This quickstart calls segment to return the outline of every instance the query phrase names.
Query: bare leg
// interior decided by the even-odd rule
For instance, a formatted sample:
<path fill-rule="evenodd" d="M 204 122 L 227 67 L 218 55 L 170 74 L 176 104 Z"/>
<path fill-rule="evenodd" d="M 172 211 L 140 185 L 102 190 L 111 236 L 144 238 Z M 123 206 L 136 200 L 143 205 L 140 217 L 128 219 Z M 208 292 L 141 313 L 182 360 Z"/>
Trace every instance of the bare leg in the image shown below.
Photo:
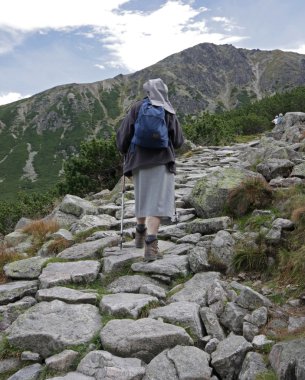
<path fill-rule="evenodd" d="M 147 234 L 150 235 L 156 235 L 158 234 L 158 230 L 160 225 L 160 218 L 155 216 L 151 216 L 147 217 Z"/>
<path fill-rule="evenodd" d="M 142 218 L 137 218 L 137 224 L 145 224 L 146 218 L 147 217 L 140 217 Z"/>

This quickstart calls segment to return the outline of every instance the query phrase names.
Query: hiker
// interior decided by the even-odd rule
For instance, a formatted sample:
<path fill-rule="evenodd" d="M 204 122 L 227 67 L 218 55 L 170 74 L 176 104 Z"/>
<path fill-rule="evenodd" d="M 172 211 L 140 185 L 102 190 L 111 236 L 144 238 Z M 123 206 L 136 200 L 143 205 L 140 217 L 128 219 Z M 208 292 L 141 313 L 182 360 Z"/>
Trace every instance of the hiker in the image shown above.
<path fill-rule="evenodd" d="M 162 218 L 171 218 L 175 211 L 174 176 L 176 172 L 174 149 L 181 147 L 184 141 L 182 131 L 174 110 L 168 98 L 168 89 L 162 79 L 149 79 L 143 86 L 145 98 L 135 103 L 131 108 L 117 132 L 117 147 L 124 156 L 124 165 L 123 172 L 125 176 L 133 177 L 135 200 L 135 213 L 137 221 L 135 235 L 135 248 L 144 248 L 144 261 L 151 261 L 163 257 L 158 248 L 158 231 Z M 157 147 L 159 143 L 153 139 L 159 133 L 155 133 L 143 142 L 138 135 L 139 128 L 143 127 L 144 121 L 149 124 L 145 118 L 145 112 L 160 112 L 160 119 L 164 125 L 160 122 L 160 135 L 165 128 L 164 140 L 161 147 Z M 151 127 L 157 119 L 152 116 L 150 123 Z M 144 128 L 144 132 L 150 128 Z"/>
<path fill-rule="evenodd" d="M 278 123 L 278 117 L 280 116 L 276 115 L 274 119 L 273 118 L 272 123 L 274 123 L 276 126 Z"/>
<path fill-rule="evenodd" d="M 284 122 L 283 115 L 284 114 L 280 113 L 277 119 L 277 124 L 275 125 L 279 125 L 283 123 Z"/>

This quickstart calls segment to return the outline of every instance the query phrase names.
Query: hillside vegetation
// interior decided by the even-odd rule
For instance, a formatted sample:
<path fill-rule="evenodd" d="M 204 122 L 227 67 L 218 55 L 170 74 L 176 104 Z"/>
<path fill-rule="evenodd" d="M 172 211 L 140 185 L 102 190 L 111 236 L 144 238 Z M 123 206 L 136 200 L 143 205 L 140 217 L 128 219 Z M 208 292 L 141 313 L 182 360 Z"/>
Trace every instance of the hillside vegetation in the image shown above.
<path fill-rule="evenodd" d="M 80 150 L 80 143 L 93 139 L 107 139 L 117 127 L 131 105 L 143 96 L 142 84 L 150 78 L 162 78 L 168 86 L 171 101 L 181 121 L 187 115 L 197 115 L 203 112 L 209 112 L 213 114 L 239 108 L 263 98 L 288 91 L 305 85 L 305 55 L 290 52 L 238 49 L 230 45 L 218 45 L 203 43 L 170 56 L 151 66 L 129 75 L 119 75 L 114 78 L 87 84 L 68 84 L 52 88 L 26 99 L 0 107 L 0 199 L 14 199 L 19 191 L 33 192 L 47 191 L 58 182 L 63 166 L 63 161 Z M 223 141 L 239 129 L 247 128 L 253 130 L 252 125 L 241 119 L 236 127 L 227 124 L 225 136 L 215 136 L 212 140 Z M 277 110 L 271 108 L 263 121 L 252 118 L 253 124 L 266 127 Z M 193 131 L 195 136 L 203 134 L 203 140 L 207 141 L 207 136 L 212 136 L 208 127 L 205 133 Z M 287 111 L 281 107 L 281 113 Z"/>
<path fill-rule="evenodd" d="M 64 165 L 65 170 L 63 175 L 48 191 L 34 192 L 21 192 L 12 200 L 6 199 L 0 201 L 0 233 L 6 233 L 10 232 L 21 216 L 33 216 L 52 205 L 58 196 L 67 193 L 83 196 L 91 192 L 97 192 L 103 189 L 112 189 L 117 182 L 121 175 L 122 160 L 116 148 L 115 141 L 113 137 L 107 139 L 93 140 L 81 143 L 80 152 L 67 159 Z M 272 128 L 271 121 L 276 113 L 292 111 L 305 111 L 305 87 L 300 87 L 288 92 L 272 96 L 234 110 L 212 114 L 208 112 L 195 116 L 189 116 L 182 120 L 182 125 L 186 137 L 196 144 L 209 145 L 217 145 L 228 144 L 238 140 L 243 136 L 251 136 L 265 132 Z M 52 170 L 45 167 L 48 174 Z"/>

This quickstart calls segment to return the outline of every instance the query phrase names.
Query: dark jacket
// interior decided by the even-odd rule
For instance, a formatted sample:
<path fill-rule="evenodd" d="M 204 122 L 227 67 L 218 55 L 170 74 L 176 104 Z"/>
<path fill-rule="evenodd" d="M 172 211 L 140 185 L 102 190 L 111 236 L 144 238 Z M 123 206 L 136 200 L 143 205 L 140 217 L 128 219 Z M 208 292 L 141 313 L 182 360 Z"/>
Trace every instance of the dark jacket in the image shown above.
<path fill-rule="evenodd" d="M 174 149 L 181 147 L 184 141 L 182 130 L 178 121 L 176 115 L 166 112 L 165 117 L 168 129 L 169 139 L 169 147 L 160 149 L 148 149 L 138 146 L 131 147 L 131 141 L 134 134 L 134 127 L 140 107 L 143 101 L 139 101 L 134 104 L 123 121 L 117 133 L 116 139 L 118 150 L 125 156 L 123 172 L 127 176 L 132 176 L 132 170 L 143 167 L 166 164 L 169 170 L 174 173 L 176 172 L 175 163 L 175 156 Z"/>

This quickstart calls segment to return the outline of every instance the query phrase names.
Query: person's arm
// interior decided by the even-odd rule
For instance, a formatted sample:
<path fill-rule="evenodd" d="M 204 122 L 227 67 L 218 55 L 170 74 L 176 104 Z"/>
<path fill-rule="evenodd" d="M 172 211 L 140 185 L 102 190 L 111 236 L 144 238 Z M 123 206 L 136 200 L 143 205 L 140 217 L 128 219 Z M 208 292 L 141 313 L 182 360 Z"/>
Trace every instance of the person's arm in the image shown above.
<path fill-rule="evenodd" d="M 139 109 L 139 105 L 137 102 L 130 110 L 122 122 L 120 127 L 117 132 L 116 137 L 116 143 L 119 150 L 122 154 L 126 154 L 128 151 L 132 138 L 134 134 L 134 126 L 137 115 L 138 109 Z"/>
<path fill-rule="evenodd" d="M 184 139 L 182 129 L 176 115 L 172 114 L 168 114 L 168 122 L 169 136 L 173 146 L 176 149 L 180 148 L 184 142 Z"/>

